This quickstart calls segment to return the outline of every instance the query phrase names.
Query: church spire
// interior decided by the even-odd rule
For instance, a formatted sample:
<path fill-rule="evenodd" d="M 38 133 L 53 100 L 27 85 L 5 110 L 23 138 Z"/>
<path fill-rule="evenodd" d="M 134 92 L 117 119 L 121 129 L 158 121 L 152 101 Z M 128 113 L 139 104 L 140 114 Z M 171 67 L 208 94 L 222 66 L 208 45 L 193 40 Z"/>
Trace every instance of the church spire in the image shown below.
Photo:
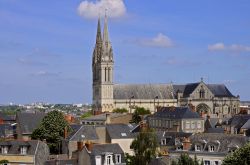
<path fill-rule="evenodd" d="M 100 20 L 100 16 L 98 19 L 97 31 L 96 38 L 96 43 L 102 42 L 101 29 Z"/>
<path fill-rule="evenodd" d="M 109 39 L 108 28 L 108 24 L 107 15 L 105 11 L 105 17 L 104 26 L 103 37 L 103 41 L 105 44 L 109 43 Z"/>

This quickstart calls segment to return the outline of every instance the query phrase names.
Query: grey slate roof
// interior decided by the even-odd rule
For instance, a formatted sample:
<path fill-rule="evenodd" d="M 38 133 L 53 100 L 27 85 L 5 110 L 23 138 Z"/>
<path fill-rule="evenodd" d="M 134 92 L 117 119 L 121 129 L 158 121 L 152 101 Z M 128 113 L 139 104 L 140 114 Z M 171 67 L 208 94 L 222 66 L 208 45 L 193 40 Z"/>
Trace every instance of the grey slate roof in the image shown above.
<path fill-rule="evenodd" d="M 106 152 L 117 154 L 122 154 L 124 153 L 120 146 L 119 145 L 119 144 L 114 143 L 112 144 L 94 144 L 92 149 L 91 151 L 91 155 L 102 155 Z"/>
<path fill-rule="evenodd" d="M 209 128 L 204 132 L 207 133 L 224 133 L 224 128 Z"/>
<path fill-rule="evenodd" d="M 2 112 L 0 112 L 0 119 L 4 120 L 5 121 L 9 121 L 13 120 L 10 116 L 5 114 Z"/>
<path fill-rule="evenodd" d="M 228 122 L 229 125 L 239 129 L 240 128 L 250 119 L 250 115 L 249 114 L 247 115 L 236 115 L 229 119 Z"/>
<path fill-rule="evenodd" d="M 12 135 L 12 137 L 14 133 L 13 126 L 12 128 L 11 124 L 0 124 L 0 138 L 2 138 L 7 137 Z"/>
<path fill-rule="evenodd" d="M 250 129 L 250 119 L 248 119 L 248 121 L 240 128 L 246 129 Z"/>
<path fill-rule="evenodd" d="M 193 118 L 191 119 L 197 118 L 201 118 L 197 112 L 194 112 L 189 109 L 189 107 L 164 107 L 159 110 L 159 111 L 152 115 L 154 117 L 160 117 L 175 119 L 188 119 Z"/>
<path fill-rule="evenodd" d="M 207 84 L 207 86 L 216 97 L 235 97 L 227 88 L 224 84 Z"/>
<path fill-rule="evenodd" d="M 32 113 L 18 112 L 17 115 L 17 120 L 18 124 L 20 127 L 21 134 L 31 134 L 35 128 L 36 129 L 38 127 L 42 120 L 46 115 L 46 113 L 42 113 L 38 112 L 36 113 Z"/>
<path fill-rule="evenodd" d="M 126 124 L 109 124 L 106 126 L 107 130 L 107 131 L 111 139 L 119 139 L 134 138 L 136 135 L 136 133 L 132 133 L 132 130 L 138 125 Z"/>
<path fill-rule="evenodd" d="M 4 141 L 0 142 L 0 146 L 9 146 L 8 153 L 9 154 L 20 154 L 20 147 L 22 146 L 26 146 L 28 147 L 27 154 L 28 155 L 35 155 L 36 153 L 36 149 L 39 144 L 39 143 L 43 143 L 43 142 L 36 140 L 24 141 L 20 141 L 14 140 L 16 141 Z"/>
<path fill-rule="evenodd" d="M 224 84 L 206 84 L 206 85 L 209 89 L 214 95 L 216 97 L 235 97 L 228 89 Z M 189 97 L 189 96 L 197 87 L 200 83 L 201 82 L 196 82 L 198 83 L 190 83 L 182 85 L 173 85 L 173 87 L 176 95 L 177 91 L 178 91 L 183 93 L 183 97 Z"/>
<path fill-rule="evenodd" d="M 228 147 L 232 146 L 236 146 L 240 147 L 244 145 L 248 142 L 248 138 L 244 136 L 231 134 L 213 133 L 198 133 L 191 136 L 190 139 L 192 143 L 193 144 L 202 142 L 204 139 L 209 145 L 209 143 L 218 144 L 217 146 L 219 147 L 217 151 L 216 149 L 216 152 L 221 153 L 228 153 Z"/>
<path fill-rule="evenodd" d="M 173 99 L 174 90 L 172 85 L 170 84 L 131 84 L 129 85 L 115 84 L 113 88 L 114 88 L 114 94 L 113 92 L 114 99 L 125 99 L 127 100 L 131 98 L 134 99 L 155 99 L 157 96 L 158 98 L 159 99 Z"/>
<path fill-rule="evenodd" d="M 71 141 L 77 141 L 82 139 L 87 140 L 97 140 L 98 138 L 98 136 L 96 132 L 96 129 L 94 129 L 98 126 L 88 125 L 82 125 L 75 133 L 70 135 L 67 139 L 69 139 Z"/>

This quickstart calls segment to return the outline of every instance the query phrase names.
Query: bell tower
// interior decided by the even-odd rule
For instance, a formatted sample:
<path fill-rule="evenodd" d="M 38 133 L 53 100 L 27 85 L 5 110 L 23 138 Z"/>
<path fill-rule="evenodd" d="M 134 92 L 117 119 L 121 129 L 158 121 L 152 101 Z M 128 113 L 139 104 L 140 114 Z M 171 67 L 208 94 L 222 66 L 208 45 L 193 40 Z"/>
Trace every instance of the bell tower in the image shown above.
<path fill-rule="evenodd" d="M 93 54 L 92 64 L 93 82 L 93 110 L 94 114 L 98 114 L 107 111 L 111 112 L 112 111 L 114 107 L 113 100 L 113 67 L 114 63 L 113 58 L 113 53 L 112 46 L 109 40 L 107 16 L 105 14 L 104 28 L 103 33 L 103 37 L 101 33 L 100 17 L 98 20 L 96 39 L 96 42 Z"/>

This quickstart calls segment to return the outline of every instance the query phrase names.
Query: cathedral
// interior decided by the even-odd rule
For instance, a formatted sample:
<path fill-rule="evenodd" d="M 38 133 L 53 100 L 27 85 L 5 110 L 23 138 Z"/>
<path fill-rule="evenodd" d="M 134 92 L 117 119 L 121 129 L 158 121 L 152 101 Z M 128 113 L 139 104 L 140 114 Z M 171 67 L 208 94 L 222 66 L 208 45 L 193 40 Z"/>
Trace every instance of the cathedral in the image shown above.
<path fill-rule="evenodd" d="M 113 80 L 114 64 L 114 60 L 113 49 L 109 38 L 107 17 L 105 16 L 103 33 L 101 29 L 100 17 L 98 21 L 95 47 L 93 53 L 92 63 L 93 83 L 93 110 L 94 114 L 99 114 L 103 112 L 112 112 L 113 109 L 120 108 L 126 108 L 132 113 L 136 106 L 148 109 L 153 113 L 157 110 L 158 107 L 181 106 L 188 106 L 192 108 L 192 110 L 202 113 L 208 114 L 213 117 L 229 117 L 235 114 L 239 113 L 239 96 L 234 96 L 224 84 L 206 84 L 202 79 L 198 82 L 185 84 L 171 84 L 173 83 L 165 84 L 114 84 Z"/>

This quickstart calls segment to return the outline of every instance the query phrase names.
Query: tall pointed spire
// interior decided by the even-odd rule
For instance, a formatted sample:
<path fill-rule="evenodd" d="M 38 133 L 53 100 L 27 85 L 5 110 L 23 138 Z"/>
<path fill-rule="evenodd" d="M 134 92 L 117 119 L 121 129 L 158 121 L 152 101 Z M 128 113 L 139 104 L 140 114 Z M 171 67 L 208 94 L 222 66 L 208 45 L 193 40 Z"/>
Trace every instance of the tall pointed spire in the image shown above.
<path fill-rule="evenodd" d="M 98 19 L 97 31 L 96 38 L 96 43 L 101 42 L 102 42 L 101 30 L 100 17 Z"/>
<path fill-rule="evenodd" d="M 106 12 L 107 12 L 105 9 L 105 17 L 104 26 L 103 37 L 103 41 L 105 44 L 109 43 L 109 39 L 108 28 L 108 23 L 107 16 Z"/>

